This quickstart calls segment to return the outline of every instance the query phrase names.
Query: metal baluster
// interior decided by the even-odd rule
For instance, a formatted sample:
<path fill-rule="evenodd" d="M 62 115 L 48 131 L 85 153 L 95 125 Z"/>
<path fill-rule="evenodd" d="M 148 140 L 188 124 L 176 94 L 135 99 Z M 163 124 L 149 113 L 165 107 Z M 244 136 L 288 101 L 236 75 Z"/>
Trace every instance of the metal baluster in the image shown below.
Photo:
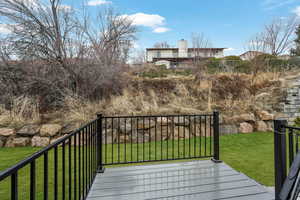
<path fill-rule="evenodd" d="M 207 138 L 207 116 L 203 116 L 205 117 L 205 139 L 204 137 L 205 141 L 205 150 L 204 148 L 205 154 L 204 152 L 205 156 L 204 154 L 205 158 L 207 155 L 207 151 L 206 146 L 207 148 L 207 143 L 206 138 L 207 140 L 206 136 Z"/>
<path fill-rule="evenodd" d="M 44 195 L 44 200 L 48 200 L 48 152 L 45 152 L 44 155 L 44 193 L 43 191 Z"/>
<path fill-rule="evenodd" d="M 66 196 L 65 191 L 65 184 L 66 186 L 65 177 L 65 141 L 63 141 L 62 146 L 62 200 L 65 200 Z"/>
<path fill-rule="evenodd" d="M 18 200 L 18 171 L 17 171 L 11 175 L 11 200 Z"/>
<path fill-rule="evenodd" d="M 148 120 L 149 122 L 149 144 L 148 142 L 149 146 L 149 160 L 151 160 L 151 120 L 150 122 L 151 118 L 152 117 L 147 118 L 150 120 Z"/>
<path fill-rule="evenodd" d="M 36 198 L 35 199 L 36 191 L 36 162 L 34 159 L 30 164 L 30 200 L 35 200 Z"/>
<path fill-rule="evenodd" d="M 126 148 L 127 138 L 127 134 L 126 127 L 127 129 L 126 124 L 126 118 L 124 118 L 125 124 L 125 138 L 124 151 L 124 158 L 125 164 L 127 162 L 126 155 Z"/>
<path fill-rule="evenodd" d="M 157 160 L 157 117 L 155 117 L 155 160 Z"/>
<path fill-rule="evenodd" d="M 174 151 L 175 151 L 174 145 L 175 139 L 175 134 L 174 119 L 174 115 L 172 118 L 172 159 L 175 159 Z"/>
<path fill-rule="evenodd" d="M 112 150 L 111 149 L 112 155 L 111 159 L 113 160 L 111 162 L 113 165 L 114 161 L 114 140 L 113 142 L 114 134 L 114 120 L 115 119 L 111 118 L 112 130 L 111 146 Z"/>
<path fill-rule="evenodd" d="M 69 173 L 68 178 L 69 194 L 68 193 L 69 197 L 69 200 L 72 200 L 72 183 L 71 185 L 72 177 L 72 164 L 71 159 L 72 161 L 72 153 L 71 155 L 72 148 L 71 150 L 72 142 L 72 137 L 69 138 L 68 158 L 69 156 L 68 161 L 68 168 L 69 166 L 68 173 Z"/>
<path fill-rule="evenodd" d="M 77 134 L 75 134 L 74 137 L 74 200 L 78 199 L 77 198 L 77 161 L 76 163 L 77 157 L 77 149 L 76 151 L 77 145 Z"/>
<path fill-rule="evenodd" d="M 57 200 L 58 198 L 58 154 L 57 145 L 54 149 L 54 199 Z"/>

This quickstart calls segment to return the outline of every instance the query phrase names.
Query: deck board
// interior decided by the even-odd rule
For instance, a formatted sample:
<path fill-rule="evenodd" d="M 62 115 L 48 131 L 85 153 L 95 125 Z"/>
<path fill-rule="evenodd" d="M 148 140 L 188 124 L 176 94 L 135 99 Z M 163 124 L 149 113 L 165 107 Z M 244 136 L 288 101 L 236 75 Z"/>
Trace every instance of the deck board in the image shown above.
<path fill-rule="evenodd" d="M 150 199 L 196 199 L 215 200 L 222 199 L 245 200 L 260 199 L 269 200 L 274 199 L 274 195 L 270 193 L 262 186 L 242 173 L 240 173 L 223 163 L 217 164 L 210 161 L 195 161 L 169 164 L 162 164 L 138 166 L 113 168 L 107 168 L 104 174 L 98 174 L 88 195 L 88 200 L 96 200 L 131 199 L 135 200 Z"/>

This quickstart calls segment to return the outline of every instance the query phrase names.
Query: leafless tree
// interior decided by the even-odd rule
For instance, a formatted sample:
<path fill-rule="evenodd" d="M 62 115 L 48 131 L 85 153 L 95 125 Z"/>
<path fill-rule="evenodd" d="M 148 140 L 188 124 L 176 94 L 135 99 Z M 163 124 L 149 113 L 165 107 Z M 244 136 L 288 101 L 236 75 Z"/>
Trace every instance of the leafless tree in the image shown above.
<path fill-rule="evenodd" d="M 203 57 L 209 57 L 212 55 L 208 52 L 205 56 L 204 53 L 203 48 L 210 48 L 212 47 L 212 43 L 211 42 L 204 34 L 205 33 L 192 33 L 191 37 L 193 53 L 193 64 L 198 68 L 202 68 L 198 70 L 202 71 L 206 69 L 203 68 L 206 68 L 206 65 L 203 60 L 200 59 Z"/>
<path fill-rule="evenodd" d="M 146 53 L 144 49 L 137 49 L 135 52 L 135 54 L 133 58 L 133 63 L 136 64 L 143 64 L 147 62 Z"/>
<path fill-rule="evenodd" d="M 168 48 L 172 47 L 168 44 L 169 43 L 165 41 L 163 42 L 158 42 L 154 44 L 154 48 Z"/>
<path fill-rule="evenodd" d="M 71 8 L 62 5 L 60 0 L 37 1 L 3 0 L 0 3 L 0 15 L 6 18 L 1 23 L 6 23 L 11 32 L 1 41 L 10 45 L 1 46 L 0 56 L 3 63 L 18 63 L 15 65 L 11 65 L 0 72 L 0 85 L 9 85 L 9 82 L 18 80 L 12 77 L 9 81 L 7 74 L 16 67 L 22 66 L 22 80 L 16 82 L 17 86 L 13 90 L 19 92 L 15 94 L 26 93 L 26 95 L 37 95 L 43 98 L 48 98 L 46 102 L 53 102 L 57 103 L 67 91 L 71 91 L 85 98 L 95 98 L 102 97 L 107 91 L 107 96 L 114 91 L 120 91 L 122 68 L 126 64 L 133 41 L 135 38 L 136 28 L 129 19 L 122 17 L 111 8 L 99 11 L 98 20 L 93 20 L 82 13 L 79 14 Z M 12 52 L 17 60 L 13 62 L 8 60 Z"/>
<path fill-rule="evenodd" d="M 291 49 L 293 42 L 293 36 L 296 28 L 299 23 L 299 19 L 296 17 L 291 17 L 287 19 L 274 19 L 272 23 L 265 25 L 264 30 L 263 32 L 259 34 L 261 42 L 263 43 L 264 48 L 264 52 L 277 56 L 286 53 Z"/>

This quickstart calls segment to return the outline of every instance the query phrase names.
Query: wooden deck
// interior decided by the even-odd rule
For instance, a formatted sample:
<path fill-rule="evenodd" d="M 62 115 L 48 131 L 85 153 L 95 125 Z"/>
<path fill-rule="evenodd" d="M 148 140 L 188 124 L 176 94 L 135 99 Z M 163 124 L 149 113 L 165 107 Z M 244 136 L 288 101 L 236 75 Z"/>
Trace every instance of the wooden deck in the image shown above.
<path fill-rule="evenodd" d="M 110 200 L 115 199 L 119 200 L 124 199 L 132 200 L 153 199 L 180 199 L 215 200 L 222 199 L 245 200 L 269 200 L 274 199 L 274 195 L 270 193 L 262 186 L 245 175 L 236 171 L 224 163 L 216 164 L 210 161 L 194 161 L 181 163 L 149 165 L 114 168 L 107 168 L 104 174 L 98 174 L 87 199 L 90 200 Z"/>

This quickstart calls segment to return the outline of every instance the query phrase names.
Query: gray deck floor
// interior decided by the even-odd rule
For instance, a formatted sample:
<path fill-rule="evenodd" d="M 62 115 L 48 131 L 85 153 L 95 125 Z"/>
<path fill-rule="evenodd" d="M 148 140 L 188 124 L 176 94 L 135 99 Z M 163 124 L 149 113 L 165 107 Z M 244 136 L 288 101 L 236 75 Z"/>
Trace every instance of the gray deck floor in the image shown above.
<path fill-rule="evenodd" d="M 116 168 L 106 168 L 105 173 L 97 175 L 88 197 L 87 200 L 99 200 L 126 199 L 131 200 L 154 199 L 194 199 L 213 200 L 222 199 L 245 200 L 269 200 L 274 199 L 274 195 L 270 193 L 262 186 L 253 180 L 243 174 L 236 171 L 224 163 L 216 164 L 210 161 L 195 161 L 188 162 L 169 164 L 148 165 Z"/>

